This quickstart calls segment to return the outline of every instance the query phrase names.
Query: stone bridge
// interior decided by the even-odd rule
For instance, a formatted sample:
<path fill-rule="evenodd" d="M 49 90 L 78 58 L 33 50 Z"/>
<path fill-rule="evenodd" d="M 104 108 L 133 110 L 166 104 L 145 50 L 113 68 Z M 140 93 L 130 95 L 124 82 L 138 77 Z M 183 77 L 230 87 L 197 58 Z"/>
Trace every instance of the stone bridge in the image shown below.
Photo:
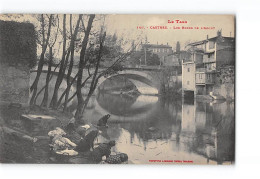
<path fill-rule="evenodd" d="M 124 76 L 128 78 L 137 88 L 140 93 L 145 94 L 158 94 L 161 88 L 162 72 L 165 68 L 155 67 L 143 67 L 139 68 L 123 68 L 122 71 L 118 71 L 118 72 L 109 76 L 104 76 L 99 79 L 96 90 L 103 82 L 112 77 L 119 76 Z M 75 77 L 77 73 L 77 69 L 73 69 L 71 76 L 71 80 Z M 53 67 L 51 72 L 58 76 L 58 73 L 59 69 L 57 68 L 55 72 Z M 83 76 L 87 77 L 88 75 L 87 69 L 83 71 Z M 47 73 L 47 66 L 43 66 L 43 73 Z M 32 72 L 31 73 L 38 71 L 35 69 L 30 71 Z M 105 68 L 100 68 L 100 71 L 105 70 Z M 66 73 L 64 77 L 65 78 L 67 78 Z M 89 85 L 88 82 L 87 85 Z M 89 82 L 91 81 L 90 79 Z"/>

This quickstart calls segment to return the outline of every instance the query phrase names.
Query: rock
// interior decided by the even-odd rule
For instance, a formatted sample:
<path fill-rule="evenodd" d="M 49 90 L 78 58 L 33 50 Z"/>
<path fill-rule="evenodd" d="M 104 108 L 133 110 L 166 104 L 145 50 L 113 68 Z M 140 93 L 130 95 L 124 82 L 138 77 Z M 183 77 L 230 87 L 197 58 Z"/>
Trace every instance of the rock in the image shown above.
<path fill-rule="evenodd" d="M 0 127 L 1 130 L 0 130 L 2 133 L 6 133 L 5 134 L 14 136 L 23 140 L 29 141 L 34 143 L 38 141 L 38 139 L 34 137 L 29 136 L 20 132 L 7 127 Z"/>
<path fill-rule="evenodd" d="M 12 108 L 21 109 L 22 108 L 22 104 L 18 103 L 10 103 L 8 106 L 8 108 Z"/>
<path fill-rule="evenodd" d="M 154 131 L 158 130 L 154 127 L 151 127 L 147 129 L 150 131 Z"/>

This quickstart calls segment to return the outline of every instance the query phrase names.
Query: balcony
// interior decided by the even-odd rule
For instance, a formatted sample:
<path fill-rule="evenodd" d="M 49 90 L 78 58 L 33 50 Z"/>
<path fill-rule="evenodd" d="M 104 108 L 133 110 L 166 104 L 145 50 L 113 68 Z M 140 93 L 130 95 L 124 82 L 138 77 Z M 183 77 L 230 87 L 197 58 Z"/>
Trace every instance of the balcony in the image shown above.
<path fill-rule="evenodd" d="M 216 62 L 214 57 L 212 57 L 208 58 L 207 56 L 205 57 L 204 55 L 203 59 L 203 63 L 211 63 Z"/>
<path fill-rule="evenodd" d="M 215 82 L 215 74 L 213 73 L 206 73 L 205 68 L 204 70 L 202 69 L 197 70 L 199 69 L 197 69 L 195 77 L 196 85 L 214 84 Z"/>

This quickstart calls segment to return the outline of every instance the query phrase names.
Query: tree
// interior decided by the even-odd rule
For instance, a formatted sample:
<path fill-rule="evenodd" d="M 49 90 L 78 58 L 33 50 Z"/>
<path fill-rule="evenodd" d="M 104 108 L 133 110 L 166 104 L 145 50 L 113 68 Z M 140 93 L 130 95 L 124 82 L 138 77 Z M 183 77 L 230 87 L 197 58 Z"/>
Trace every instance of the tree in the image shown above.
<path fill-rule="evenodd" d="M 48 16 L 49 15 L 43 16 L 43 14 L 39 20 L 41 23 L 41 28 L 38 33 L 38 37 L 44 40 L 38 40 L 42 47 L 42 51 L 40 60 L 38 64 L 38 68 L 37 75 L 41 74 L 44 63 L 48 65 L 48 70 L 45 81 L 45 85 L 37 94 L 37 84 L 35 89 L 35 85 L 39 80 L 39 76 L 35 77 L 37 78 L 32 86 L 33 92 L 32 104 L 35 104 L 35 102 L 40 93 L 44 91 L 44 95 L 41 106 L 48 107 L 49 86 L 51 80 L 54 75 L 52 72 L 53 63 L 54 56 L 53 49 L 56 48 L 55 44 L 57 39 L 63 39 L 58 43 L 62 45 L 62 55 L 58 65 L 56 65 L 54 71 L 60 67 L 55 85 L 53 95 L 49 107 L 56 109 L 62 105 L 63 105 L 63 111 L 67 111 L 67 105 L 76 95 L 78 102 L 77 109 L 75 117 L 78 123 L 87 105 L 97 86 L 99 79 L 103 76 L 107 76 L 115 73 L 123 69 L 121 62 L 127 58 L 132 52 L 135 47 L 133 49 L 133 44 L 130 44 L 130 51 L 124 52 L 122 46 L 128 43 L 121 38 L 118 38 L 116 34 L 106 35 L 104 23 L 106 16 L 100 15 L 100 20 L 94 15 L 83 16 L 83 15 L 76 16 L 76 24 L 73 24 L 72 15 L 70 15 L 70 23 L 66 23 L 67 16 L 63 14 L 62 29 L 59 28 L 59 14 L 56 18 L 52 16 L 54 15 Z M 80 54 L 77 74 L 72 79 L 71 76 L 74 66 L 74 51 Z M 58 91 L 60 91 L 60 86 L 65 76 L 65 72 L 67 72 L 66 77 L 67 86 L 63 93 L 58 100 Z M 69 95 L 72 84 L 76 82 L 76 91 L 71 97 Z M 86 95 L 83 99 L 82 88 L 84 87 L 88 90 Z M 97 25 L 99 21 L 104 24 L 100 25 L 100 30 L 96 29 Z M 87 26 L 85 27 L 84 22 L 88 17 Z M 88 38 L 95 39 L 93 44 Z M 50 20 L 47 27 L 46 23 L 46 19 Z M 57 27 L 56 33 L 51 29 Z M 91 85 L 85 85 L 89 80 Z M 88 72 L 83 75 L 83 70 Z M 45 56 L 48 46 L 49 50 Z M 93 27 L 93 22 L 97 23 Z M 46 26 L 49 31 L 46 31 Z M 65 99 L 63 103 L 62 102 L 65 96 Z"/>
<path fill-rule="evenodd" d="M 50 105 L 53 109 L 55 109 L 57 108 L 58 96 L 58 91 L 61 84 L 61 82 L 62 82 L 66 67 L 65 58 L 68 58 L 70 53 L 70 50 L 68 50 L 67 55 L 67 57 L 66 56 L 66 38 L 67 40 L 66 33 L 66 14 L 64 14 L 63 17 L 63 32 L 62 30 L 63 36 L 63 49 L 61 63 L 57 79 L 55 85 L 53 94 Z"/>
<path fill-rule="evenodd" d="M 153 66 L 160 65 L 160 60 L 157 54 L 155 54 L 149 51 L 144 52 L 144 50 L 140 51 L 135 51 L 133 47 L 132 50 L 133 48 L 133 52 L 126 63 L 126 65 L 136 66 L 145 65 L 145 61 L 146 61 L 146 65 L 151 66 Z M 145 54 L 146 52 L 146 56 Z"/>
<path fill-rule="evenodd" d="M 38 84 L 42 71 L 42 70 L 44 63 L 44 58 L 45 54 L 49 41 L 51 30 L 52 25 L 53 15 L 48 16 L 46 15 L 48 18 L 48 27 L 47 34 L 44 33 L 46 33 L 45 28 L 46 25 L 44 15 L 42 14 L 40 18 L 41 26 L 41 28 L 38 33 L 39 34 L 37 35 L 42 37 L 42 41 L 40 41 L 40 38 L 36 38 L 38 39 L 38 43 L 42 46 L 42 51 L 40 57 L 40 59 L 38 65 L 36 77 L 31 87 L 30 86 L 30 91 L 33 92 L 30 102 L 30 105 L 35 104 L 35 99 L 37 92 L 37 88 Z M 44 36 L 47 35 L 47 37 Z"/>
<path fill-rule="evenodd" d="M 146 62 L 147 60 L 147 65 L 149 66 L 153 66 L 160 65 L 160 60 L 157 54 L 155 54 L 149 51 L 148 53 L 147 51 L 146 59 L 147 57 Z"/>
<path fill-rule="evenodd" d="M 43 107 L 47 107 L 48 105 L 49 89 L 48 91 L 49 87 L 49 83 L 51 79 L 51 69 L 53 65 L 53 47 L 55 44 L 57 39 L 59 27 L 59 19 L 57 14 L 56 19 L 54 22 L 55 22 L 57 26 L 56 34 L 54 35 L 53 39 L 50 39 L 50 41 L 53 41 L 48 44 L 49 50 L 49 54 L 47 55 L 49 60 L 48 61 L 48 69 L 46 77 L 46 84 L 44 88 L 45 88 L 44 95 L 41 105 Z M 36 96 L 35 101 L 37 98 Z"/>
<path fill-rule="evenodd" d="M 79 26 L 82 19 L 82 15 L 79 15 L 76 26 L 73 34 L 72 19 L 72 15 L 70 15 L 70 27 L 71 43 L 70 41 L 71 57 L 70 62 L 67 75 L 67 87 L 65 91 L 65 99 L 63 111 L 65 111 L 67 110 L 67 106 L 69 94 L 71 87 L 74 81 L 72 80 L 71 82 L 70 78 L 72 71 L 74 63 L 74 57 L 75 43 L 79 29 Z M 61 97 L 58 103 L 59 106 L 63 97 Z"/>
<path fill-rule="evenodd" d="M 179 53 L 180 51 L 180 43 L 181 42 L 177 41 L 176 46 L 176 52 Z"/>
<path fill-rule="evenodd" d="M 77 91 L 77 97 L 78 101 L 77 110 L 75 115 L 75 119 L 78 120 L 80 120 L 80 118 L 83 112 L 84 108 L 84 101 L 81 88 L 82 88 L 82 82 L 83 70 L 85 62 L 85 55 L 87 44 L 88 44 L 89 36 L 93 21 L 95 17 L 94 13 L 89 16 L 88 25 L 86 29 L 85 28 L 84 38 L 82 42 L 82 45 L 80 53 L 80 61 L 78 66 L 78 70 L 77 87 L 76 85 Z M 84 24 L 83 20 L 82 23 L 83 24 Z"/>

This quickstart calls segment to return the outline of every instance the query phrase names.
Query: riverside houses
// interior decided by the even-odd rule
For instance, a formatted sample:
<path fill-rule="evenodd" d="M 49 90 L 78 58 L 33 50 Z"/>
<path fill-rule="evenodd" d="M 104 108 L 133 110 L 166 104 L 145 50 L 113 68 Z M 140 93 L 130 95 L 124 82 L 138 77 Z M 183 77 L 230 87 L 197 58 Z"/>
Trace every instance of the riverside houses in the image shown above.
<path fill-rule="evenodd" d="M 197 95 L 206 95 L 213 91 L 213 88 L 215 83 L 216 75 L 221 67 L 228 66 L 234 66 L 235 60 L 235 42 L 233 37 L 223 37 L 221 31 L 217 31 L 217 36 L 210 38 L 205 39 L 205 40 L 190 43 L 186 46 L 187 50 L 191 55 L 190 58 L 182 59 L 182 90 L 184 97 L 187 96 L 194 97 Z"/>

